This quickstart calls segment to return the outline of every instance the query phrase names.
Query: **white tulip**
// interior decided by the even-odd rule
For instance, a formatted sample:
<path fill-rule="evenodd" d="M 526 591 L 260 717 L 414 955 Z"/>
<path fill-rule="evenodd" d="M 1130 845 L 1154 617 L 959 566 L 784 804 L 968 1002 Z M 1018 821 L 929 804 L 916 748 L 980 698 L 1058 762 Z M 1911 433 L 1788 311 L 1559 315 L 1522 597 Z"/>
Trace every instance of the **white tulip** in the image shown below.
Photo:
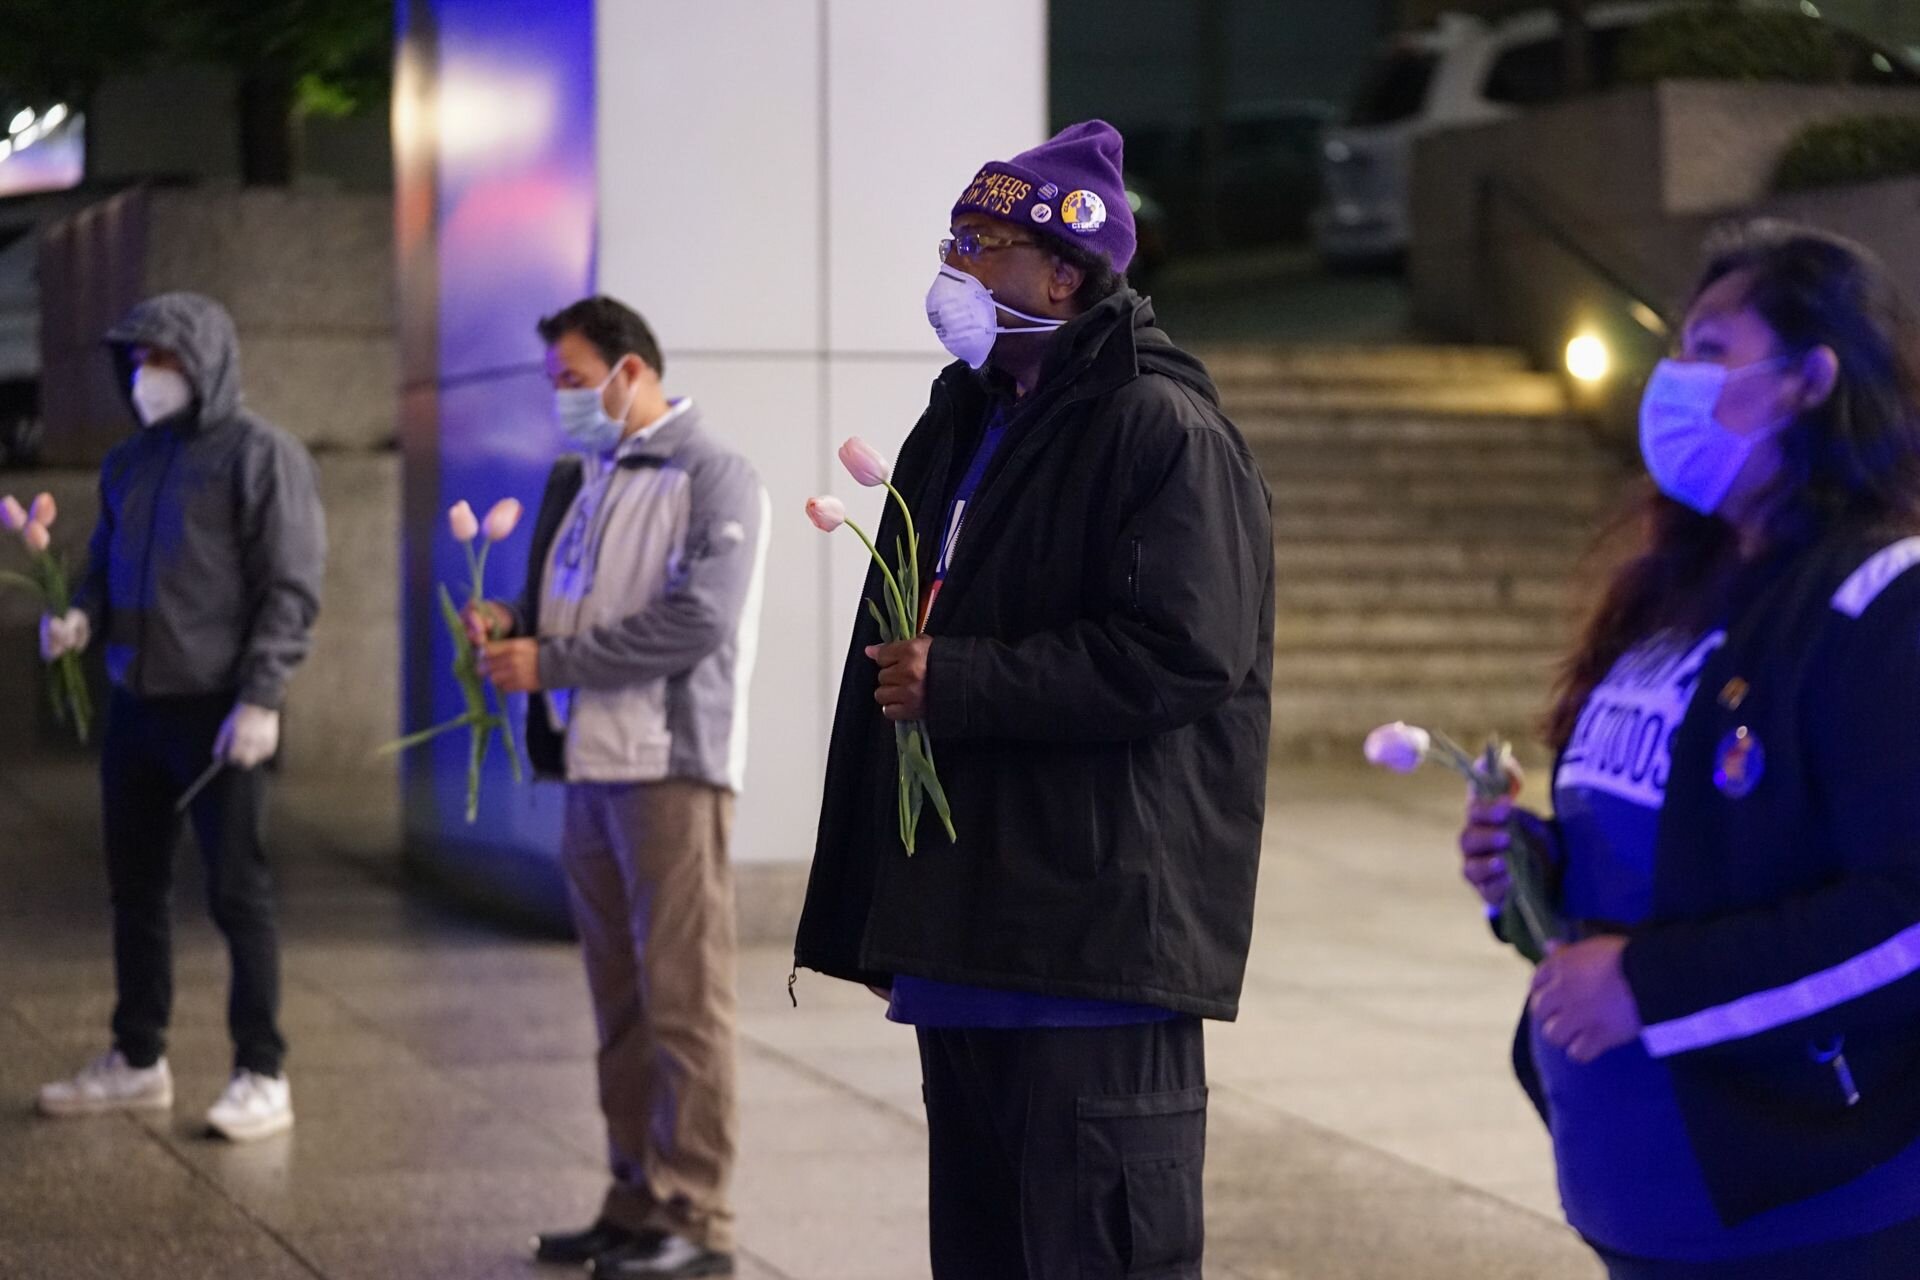
<path fill-rule="evenodd" d="M 1369 763 L 1401 773 L 1412 773 L 1425 760 L 1432 747 L 1432 739 L 1429 731 L 1401 722 L 1376 727 L 1367 737 L 1364 746 L 1364 753 Z"/>

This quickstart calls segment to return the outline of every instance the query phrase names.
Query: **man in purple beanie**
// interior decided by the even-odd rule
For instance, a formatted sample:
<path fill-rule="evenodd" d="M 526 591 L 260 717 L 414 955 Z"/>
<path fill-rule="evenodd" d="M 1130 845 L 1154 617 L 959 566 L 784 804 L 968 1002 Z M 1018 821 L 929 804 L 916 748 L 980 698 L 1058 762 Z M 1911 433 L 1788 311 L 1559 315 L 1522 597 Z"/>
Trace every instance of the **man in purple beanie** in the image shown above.
<path fill-rule="evenodd" d="M 1201 1018 L 1234 1018 L 1245 968 L 1264 814 L 1274 608 L 1270 494 L 1201 364 L 1172 345 L 1123 274 L 1136 247 L 1116 131 L 1099 121 L 1076 125 L 1010 161 L 987 163 L 961 191 L 927 302 L 929 321 L 955 362 L 942 371 L 893 474 L 923 536 L 921 636 L 887 645 L 863 610 L 846 656 L 796 964 L 889 992 L 889 1016 L 918 1030 L 930 1140 L 930 1235 L 935 1280 L 1200 1275 L 1206 1090 Z M 929 817 L 909 858 L 898 837 L 894 724 L 924 723 L 951 806 L 956 842 Z M 877 542 L 891 548 L 906 526 L 889 508 Z M 865 594 L 885 592 L 876 570 Z"/>

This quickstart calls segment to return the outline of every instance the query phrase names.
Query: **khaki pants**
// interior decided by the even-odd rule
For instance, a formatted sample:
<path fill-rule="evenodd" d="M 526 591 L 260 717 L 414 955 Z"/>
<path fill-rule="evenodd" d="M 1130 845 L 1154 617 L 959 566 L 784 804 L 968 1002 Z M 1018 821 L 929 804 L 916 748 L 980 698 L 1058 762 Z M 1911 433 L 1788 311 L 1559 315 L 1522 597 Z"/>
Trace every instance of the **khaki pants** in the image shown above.
<path fill-rule="evenodd" d="M 646 784 L 569 784 L 561 853 L 598 1024 L 600 1098 L 608 1129 L 613 1180 L 601 1216 L 630 1231 L 667 1230 L 714 1250 L 731 1251 L 733 1221 L 726 1194 L 738 1140 L 735 1068 L 735 915 L 728 853 L 733 812 L 732 793 L 705 784 L 673 780 Z"/>

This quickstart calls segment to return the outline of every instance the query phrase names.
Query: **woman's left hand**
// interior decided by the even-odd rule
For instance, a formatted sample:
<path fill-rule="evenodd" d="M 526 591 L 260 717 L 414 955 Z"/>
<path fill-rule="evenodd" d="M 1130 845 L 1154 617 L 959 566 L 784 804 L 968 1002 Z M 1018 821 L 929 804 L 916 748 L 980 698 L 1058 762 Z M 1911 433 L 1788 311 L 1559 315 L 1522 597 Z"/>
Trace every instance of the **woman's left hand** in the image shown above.
<path fill-rule="evenodd" d="M 1535 972 L 1528 1008 L 1547 1043 L 1563 1049 L 1574 1062 L 1584 1064 L 1637 1038 L 1643 1028 L 1636 1002 L 1624 977 L 1621 958 L 1628 941 L 1625 936 L 1611 935 L 1549 948 L 1549 955 Z"/>

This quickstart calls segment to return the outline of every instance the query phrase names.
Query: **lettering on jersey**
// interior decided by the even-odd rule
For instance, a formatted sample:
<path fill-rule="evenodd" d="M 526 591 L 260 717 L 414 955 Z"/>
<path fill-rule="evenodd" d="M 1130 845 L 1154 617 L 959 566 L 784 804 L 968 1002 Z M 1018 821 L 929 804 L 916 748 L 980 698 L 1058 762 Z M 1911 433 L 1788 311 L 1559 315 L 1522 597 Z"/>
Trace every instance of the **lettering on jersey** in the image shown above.
<path fill-rule="evenodd" d="M 1592 789 L 1652 810 L 1661 808 L 1670 777 L 1673 741 L 1709 658 L 1726 642 L 1725 631 L 1715 631 L 1689 647 L 1664 639 L 1640 646 L 1620 659 L 1587 701 L 1562 759 L 1556 786 Z"/>

